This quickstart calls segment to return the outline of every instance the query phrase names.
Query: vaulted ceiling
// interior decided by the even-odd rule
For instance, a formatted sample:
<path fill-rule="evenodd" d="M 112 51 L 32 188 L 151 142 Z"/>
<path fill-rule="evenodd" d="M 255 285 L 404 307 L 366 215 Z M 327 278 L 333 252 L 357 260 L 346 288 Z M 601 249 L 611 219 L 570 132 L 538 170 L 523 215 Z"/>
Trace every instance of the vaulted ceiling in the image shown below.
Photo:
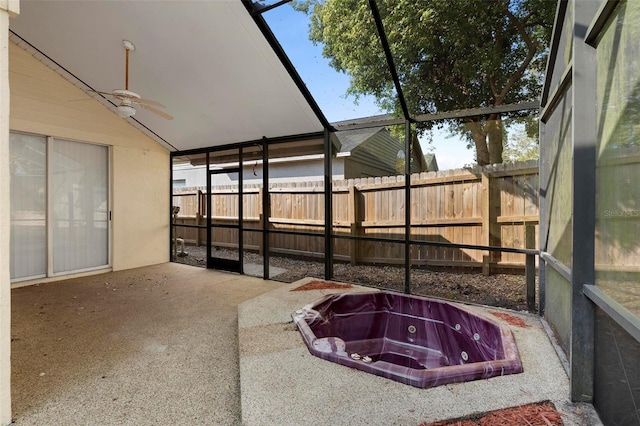
<path fill-rule="evenodd" d="M 241 0 L 169 1 L 55 1 L 22 0 L 20 15 L 10 21 L 11 38 L 44 62 L 64 75 L 86 91 L 95 90 L 108 92 L 125 87 L 125 51 L 122 40 L 131 40 L 136 48 L 130 55 L 129 89 L 146 98 L 160 102 L 166 107 L 161 109 L 172 116 L 174 120 L 168 120 L 139 107 L 131 122 L 172 150 L 187 150 L 255 140 L 319 132 L 323 130 L 324 117 L 316 112 L 266 38 Z M 116 107 L 96 94 L 91 94 L 111 108 Z"/>

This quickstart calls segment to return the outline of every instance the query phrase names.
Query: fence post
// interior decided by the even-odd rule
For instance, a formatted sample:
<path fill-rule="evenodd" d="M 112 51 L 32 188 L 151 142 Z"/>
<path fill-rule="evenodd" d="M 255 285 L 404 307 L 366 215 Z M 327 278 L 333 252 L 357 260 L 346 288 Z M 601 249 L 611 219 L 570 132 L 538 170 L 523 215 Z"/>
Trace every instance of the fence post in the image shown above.
<path fill-rule="evenodd" d="M 535 254 L 526 254 L 525 265 L 526 283 L 525 294 L 528 311 L 535 311 L 535 297 L 536 293 L 535 282 L 536 271 L 535 264 Z M 525 247 L 528 249 L 535 249 L 535 225 L 525 224 Z"/>
<path fill-rule="evenodd" d="M 349 193 L 348 208 L 350 220 L 350 230 L 351 236 L 359 236 L 361 232 L 360 219 L 360 213 L 358 205 L 359 191 L 352 182 L 349 186 Z M 359 247 L 359 241 L 352 238 L 350 249 L 350 263 L 353 267 L 357 264 Z"/>
<path fill-rule="evenodd" d="M 356 232 L 356 229 L 354 213 L 355 209 L 354 188 L 353 184 L 349 184 L 348 187 L 349 194 L 347 203 L 348 215 L 350 222 L 350 235 L 354 236 Z M 350 248 L 349 252 L 350 260 L 350 265 L 356 265 L 356 247 L 355 240 L 350 240 Z"/>
<path fill-rule="evenodd" d="M 482 200 L 481 204 L 482 220 L 482 245 L 489 246 L 491 241 L 490 234 L 491 229 L 490 218 L 490 206 L 491 202 L 490 189 L 490 178 L 487 172 L 482 168 L 481 180 L 482 184 Z M 491 252 L 487 251 L 483 256 L 483 264 L 482 269 L 483 275 L 488 276 L 491 272 Z"/>
<path fill-rule="evenodd" d="M 500 211 L 500 195 L 499 186 L 496 186 L 495 178 L 491 176 L 491 171 L 483 166 L 481 175 L 483 188 L 482 201 L 482 231 L 483 245 L 497 247 L 502 245 L 500 224 L 498 222 L 498 218 Z M 488 252 L 483 258 L 483 275 L 490 275 L 493 265 L 501 260 L 501 252 Z"/>
<path fill-rule="evenodd" d="M 201 211 L 202 207 L 201 198 L 202 192 L 201 190 L 197 190 L 196 195 L 196 199 L 197 205 L 195 221 L 196 226 L 199 226 L 201 223 Z M 200 245 L 201 240 L 200 235 L 200 230 L 198 227 L 196 230 L 196 236 L 195 241 L 196 247 L 199 247 Z"/>
<path fill-rule="evenodd" d="M 202 191 L 198 189 L 195 196 L 196 198 L 196 209 L 195 222 L 196 226 L 200 226 L 202 222 Z M 196 236 L 195 241 L 196 247 L 199 247 L 201 243 L 201 231 L 198 227 L 195 231 L 196 231 Z"/>

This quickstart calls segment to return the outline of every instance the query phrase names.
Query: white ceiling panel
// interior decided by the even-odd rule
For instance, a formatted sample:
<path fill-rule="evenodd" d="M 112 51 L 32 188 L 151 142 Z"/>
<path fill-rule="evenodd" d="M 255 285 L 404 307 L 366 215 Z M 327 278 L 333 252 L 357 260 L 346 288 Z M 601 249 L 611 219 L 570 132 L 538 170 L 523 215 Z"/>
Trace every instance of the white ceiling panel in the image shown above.
<path fill-rule="evenodd" d="M 121 40 L 131 40 L 137 49 L 130 54 L 129 89 L 146 98 L 158 101 L 167 106 L 162 110 L 175 117 L 170 122 L 138 107 L 134 118 L 176 149 L 183 150 L 222 145 L 259 139 L 265 136 L 269 138 L 323 131 L 322 124 L 276 55 L 240 0 L 176 1 L 44 1 L 22 0 L 20 16 L 11 20 L 10 27 L 13 32 L 94 89 L 107 92 L 124 87 L 125 52 Z"/>

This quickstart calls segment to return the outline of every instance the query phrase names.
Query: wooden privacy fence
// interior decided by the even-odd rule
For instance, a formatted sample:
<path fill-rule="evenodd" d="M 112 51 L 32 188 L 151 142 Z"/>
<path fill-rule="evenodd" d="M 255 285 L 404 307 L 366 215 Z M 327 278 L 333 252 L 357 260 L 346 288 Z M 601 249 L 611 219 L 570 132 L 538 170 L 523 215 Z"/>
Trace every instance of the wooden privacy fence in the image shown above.
<path fill-rule="evenodd" d="M 527 162 L 478 168 L 411 174 L 411 240 L 515 248 L 537 248 L 538 208 L 538 162 Z M 353 263 L 404 264 L 405 198 L 404 176 L 391 176 L 333 181 L 333 235 L 338 236 L 355 236 L 399 240 L 395 242 L 336 238 L 334 242 L 334 259 Z M 320 258 L 324 258 L 324 182 L 292 182 L 269 185 L 270 208 L 269 229 L 305 233 L 301 235 L 270 233 L 270 253 Z M 525 255 L 413 244 L 411 250 L 411 264 L 417 266 L 471 267 L 482 268 L 487 272 L 498 269 L 524 269 Z M 262 229 L 262 187 L 245 185 L 243 197 L 244 250 L 261 250 L 262 234 L 247 229 Z M 206 194 L 200 190 L 174 193 L 173 204 L 182 207 L 176 223 L 190 225 L 206 223 Z M 212 190 L 212 224 L 237 224 L 238 210 L 237 187 L 217 187 Z M 238 231 L 213 227 L 213 244 L 222 247 L 237 247 Z M 206 244 L 206 230 L 177 227 L 177 234 L 191 244 Z"/>

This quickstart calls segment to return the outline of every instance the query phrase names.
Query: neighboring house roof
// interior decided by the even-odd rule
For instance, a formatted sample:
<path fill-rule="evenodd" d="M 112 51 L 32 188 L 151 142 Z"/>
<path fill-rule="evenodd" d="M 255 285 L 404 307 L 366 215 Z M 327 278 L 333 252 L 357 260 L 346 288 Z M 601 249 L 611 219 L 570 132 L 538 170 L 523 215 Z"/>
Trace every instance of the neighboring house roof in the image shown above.
<path fill-rule="evenodd" d="M 350 153 L 377 133 L 385 131 L 390 139 L 396 140 L 391 137 L 382 126 L 376 128 L 360 129 L 335 132 L 335 135 L 341 145 L 338 153 Z"/>
<path fill-rule="evenodd" d="M 383 173 L 398 173 L 398 161 L 404 157 L 404 143 L 391 135 L 385 127 L 379 126 L 377 127 L 338 131 L 334 134 L 339 146 L 338 156 L 347 156 L 364 164 L 375 165 Z M 426 163 L 420 146 L 416 138 L 412 143 L 412 155 L 411 168 L 412 173 L 420 172 L 426 170 Z"/>
<path fill-rule="evenodd" d="M 439 171 L 439 169 L 436 158 L 435 154 L 429 153 L 431 154 L 425 154 L 424 157 L 425 162 L 427 169 L 427 171 L 431 172 L 432 171 Z"/>

